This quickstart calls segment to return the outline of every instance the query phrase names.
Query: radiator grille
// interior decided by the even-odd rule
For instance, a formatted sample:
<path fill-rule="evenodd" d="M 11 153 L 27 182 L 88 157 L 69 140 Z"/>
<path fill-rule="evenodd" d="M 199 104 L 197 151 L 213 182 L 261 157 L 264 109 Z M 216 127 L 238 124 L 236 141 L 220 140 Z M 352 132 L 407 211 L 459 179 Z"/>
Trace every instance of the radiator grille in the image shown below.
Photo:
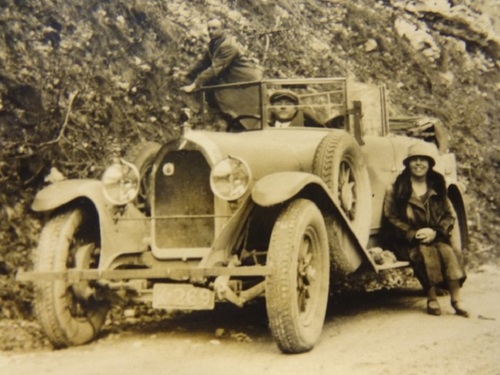
<path fill-rule="evenodd" d="M 187 150 L 173 152 L 167 153 L 157 168 L 154 185 L 153 220 L 156 247 L 164 249 L 173 248 L 187 248 L 210 247 L 214 237 L 214 217 L 206 217 L 214 214 L 214 197 L 209 184 L 210 167 L 201 153 L 197 151 Z"/>

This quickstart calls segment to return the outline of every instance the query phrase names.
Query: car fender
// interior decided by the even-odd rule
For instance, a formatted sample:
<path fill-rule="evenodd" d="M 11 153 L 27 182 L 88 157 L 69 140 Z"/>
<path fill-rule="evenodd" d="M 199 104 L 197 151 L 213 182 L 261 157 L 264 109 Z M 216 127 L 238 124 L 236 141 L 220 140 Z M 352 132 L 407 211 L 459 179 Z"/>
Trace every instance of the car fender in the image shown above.
<path fill-rule="evenodd" d="M 466 201 L 465 187 L 459 182 L 448 184 L 447 190 L 449 199 L 457 216 L 455 224 L 457 226 L 463 242 L 462 246 L 467 247 L 470 241 L 469 237 L 467 199 Z"/>
<path fill-rule="evenodd" d="M 367 250 L 353 231 L 347 218 L 343 212 L 333 200 L 328 188 L 319 176 L 303 172 L 282 172 L 268 175 L 257 182 L 251 193 L 252 199 L 256 204 L 264 207 L 268 207 L 282 203 L 299 196 L 314 201 L 325 217 L 326 221 L 328 233 L 334 233 L 335 228 L 341 228 L 342 234 L 342 247 L 333 246 L 330 251 L 333 252 L 330 258 L 344 260 L 336 265 L 337 269 L 346 273 L 350 273 L 357 269 L 363 262 L 363 260 L 375 270 L 376 267 Z"/>
<path fill-rule="evenodd" d="M 32 205 L 32 209 L 38 212 L 51 211 L 69 204 L 75 200 L 81 198 L 86 199 L 94 205 L 98 215 L 101 240 L 100 269 L 106 269 L 120 255 L 142 252 L 147 249 L 147 240 L 149 233 L 146 217 L 132 204 L 127 205 L 125 210 L 118 216 L 114 215 L 114 206 L 106 201 L 103 193 L 101 181 L 88 179 L 82 180 L 66 180 L 50 185 L 38 192 Z"/>
<path fill-rule="evenodd" d="M 32 207 L 35 212 L 49 211 L 53 210 L 70 202 L 79 197 L 85 197 L 92 201 L 98 209 L 105 204 L 104 197 L 102 191 L 102 185 L 100 180 L 78 180 L 66 180 L 55 183 L 48 186 L 43 189 L 36 194 Z"/>
<path fill-rule="evenodd" d="M 267 207 L 282 203 L 294 197 L 307 187 L 310 187 L 316 190 L 321 190 L 328 196 L 328 188 L 319 176 L 303 172 L 279 172 L 265 176 L 256 183 L 252 190 L 252 198 L 255 203 L 263 207 Z"/>

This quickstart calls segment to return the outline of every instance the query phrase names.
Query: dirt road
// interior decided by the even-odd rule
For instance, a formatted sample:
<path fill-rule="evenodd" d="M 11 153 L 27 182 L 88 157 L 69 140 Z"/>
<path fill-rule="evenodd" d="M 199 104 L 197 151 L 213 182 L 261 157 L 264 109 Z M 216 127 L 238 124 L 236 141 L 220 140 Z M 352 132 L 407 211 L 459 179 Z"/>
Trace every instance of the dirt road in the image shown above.
<path fill-rule="evenodd" d="M 0 353 L 0 373 L 4 375 L 47 374 L 95 375 L 170 374 L 182 375 L 217 374 L 259 375 L 264 374 L 315 374 L 410 375 L 414 374 L 495 375 L 500 374 L 500 270 L 488 266 L 480 272 L 470 274 L 462 292 L 473 315 L 468 319 L 455 316 L 448 304 L 448 296 L 440 297 L 443 313 L 439 318 L 424 313 L 425 301 L 418 290 L 379 292 L 337 299 L 330 304 L 321 342 L 311 352 L 299 355 L 282 355 L 274 344 L 267 329 L 264 305 L 259 303 L 241 310 L 227 305 L 214 311 L 179 315 L 172 319 L 140 326 L 135 325 L 117 333 L 110 330 L 98 341 L 86 346 L 56 351 L 42 351 L 26 353 Z"/>

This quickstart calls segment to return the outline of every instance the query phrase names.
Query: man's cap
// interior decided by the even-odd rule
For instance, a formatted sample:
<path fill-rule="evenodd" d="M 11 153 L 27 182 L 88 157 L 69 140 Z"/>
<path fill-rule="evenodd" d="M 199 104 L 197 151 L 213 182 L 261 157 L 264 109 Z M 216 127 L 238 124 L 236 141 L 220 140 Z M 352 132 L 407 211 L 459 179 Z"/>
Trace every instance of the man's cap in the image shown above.
<path fill-rule="evenodd" d="M 403 161 L 404 165 L 407 166 L 411 158 L 418 156 L 426 157 L 429 161 L 429 166 L 432 168 L 436 163 L 437 150 L 436 146 L 432 143 L 427 142 L 423 141 L 419 141 L 412 144 L 409 148 L 408 156 Z"/>
<path fill-rule="evenodd" d="M 297 105 L 299 104 L 299 98 L 293 91 L 289 90 L 278 90 L 271 94 L 269 99 L 271 104 L 279 100 L 285 99 L 290 101 Z"/>

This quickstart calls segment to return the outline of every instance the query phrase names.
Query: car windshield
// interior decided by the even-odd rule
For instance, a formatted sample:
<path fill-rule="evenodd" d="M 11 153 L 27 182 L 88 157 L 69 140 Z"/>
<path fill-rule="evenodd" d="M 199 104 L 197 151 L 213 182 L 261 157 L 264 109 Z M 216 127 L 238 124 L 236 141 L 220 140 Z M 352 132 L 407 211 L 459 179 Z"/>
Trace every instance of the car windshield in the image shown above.
<path fill-rule="evenodd" d="M 342 78 L 326 78 L 324 79 L 279 79 L 204 87 L 202 93 L 199 114 L 195 120 L 195 127 L 217 131 L 235 131 L 258 130 L 266 128 L 299 127 L 317 127 L 340 128 L 346 126 L 347 115 L 346 104 L 346 80 Z"/>

